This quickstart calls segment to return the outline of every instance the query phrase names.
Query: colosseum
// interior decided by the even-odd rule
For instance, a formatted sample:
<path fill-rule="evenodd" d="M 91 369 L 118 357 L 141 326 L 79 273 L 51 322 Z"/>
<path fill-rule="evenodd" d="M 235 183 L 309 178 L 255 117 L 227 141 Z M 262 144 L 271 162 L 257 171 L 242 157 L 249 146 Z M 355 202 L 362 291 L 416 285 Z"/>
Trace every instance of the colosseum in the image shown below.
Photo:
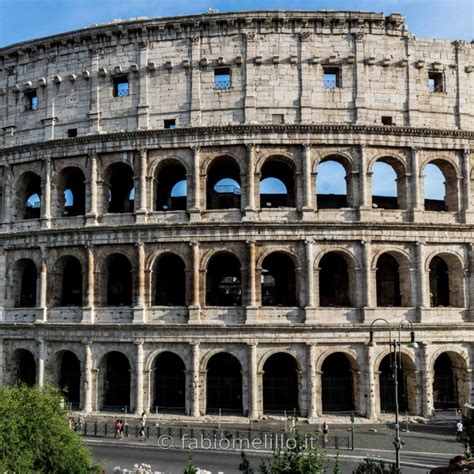
<path fill-rule="evenodd" d="M 414 38 L 400 14 L 326 11 L 258 11 L 119 21 L 0 48 L 0 165 L 1 169 L 0 286 L 0 381 L 43 385 L 52 381 L 63 388 L 73 408 L 87 414 L 117 411 L 197 419 L 217 413 L 247 420 L 297 410 L 303 418 L 314 422 L 331 413 L 350 413 L 373 420 L 395 409 L 386 326 L 376 324 L 376 346 L 368 346 L 370 324 L 381 317 L 401 330 L 400 410 L 424 416 L 471 401 L 474 393 L 474 171 L 474 43 Z M 378 192 L 373 185 L 381 164 L 393 174 L 394 197 Z M 442 174 L 443 197 L 430 198 L 425 185 L 428 166 Z M 327 176 L 342 192 L 326 193 L 321 180 L 329 165 L 343 171 Z M 419 349 L 409 348 L 410 323 L 414 329 Z"/>

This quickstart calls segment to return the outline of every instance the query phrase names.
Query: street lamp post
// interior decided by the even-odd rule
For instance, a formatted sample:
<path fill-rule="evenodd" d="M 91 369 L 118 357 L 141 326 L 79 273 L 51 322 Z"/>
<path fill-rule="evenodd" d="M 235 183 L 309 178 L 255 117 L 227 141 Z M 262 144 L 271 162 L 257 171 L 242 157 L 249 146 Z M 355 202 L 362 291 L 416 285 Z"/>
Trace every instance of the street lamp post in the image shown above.
<path fill-rule="evenodd" d="M 391 367 L 392 371 L 392 377 L 394 381 L 395 418 L 395 437 L 394 441 L 396 465 L 397 472 L 400 472 L 400 452 L 401 448 L 404 444 L 400 437 L 399 414 L 398 385 L 398 381 L 399 359 L 401 362 L 401 330 L 406 323 L 410 326 L 410 342 L 407 347 L 417 349 L 418 345 L 415 339 L 415 334 L 413 325 L 410 321 L 404 320 L 401 321 L 398 326 L 398 340 L 394 337 L 392 340 L 392 326 L 386 319 L 380 318 L 376 318 L 370 325 L 369 347 L 375 347 L 376 343 L 374 339 L 374 324 L 378 321 L 382 321 L 388 327 L 389 335 L 389 340 L 390 354 L 393 358 L 393 362 Z"/>

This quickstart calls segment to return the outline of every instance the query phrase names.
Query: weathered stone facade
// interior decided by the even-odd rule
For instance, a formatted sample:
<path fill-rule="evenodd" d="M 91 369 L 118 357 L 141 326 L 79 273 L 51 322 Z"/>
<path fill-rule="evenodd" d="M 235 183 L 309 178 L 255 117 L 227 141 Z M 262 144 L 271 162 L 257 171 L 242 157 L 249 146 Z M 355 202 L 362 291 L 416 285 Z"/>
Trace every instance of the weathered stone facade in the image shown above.
<path fill-rule="evenodd" d="M 179 406 L 160 406 L 160 384 L 183 397 L 182 412 L 197 418 L 220 407 L 254 418 L 296 406 L 304 417 L 315 420 L 325 412 L 353 410 L 371 419 L 391 407 L 385 391 L 383 361 L 388 345 L 367 348 L 369 324 L 377 317 L 396 323 L 405 318 L 414 324 L 421 349 L 402 348 L 406 410 L 425 415 L 446 402 L 459 406 L 472 398 L 471 368 L 474 364 L 474 207 L 473 203 L 474 91 L 474 44 L 418 39 L 407 32 L 402 16 L 347 12 L 249 12 L 120 22 L 15 45 L 0 49 L 0 164 L 2 171 L 0 285 L 0 380 L 74 385 L 78 391 L 76 402 L 85 413 L 123 405 L 137 413 Z M 342 205 L 322 206 L 316 186 L 318 165 L 328 160 L 340 163 L 346 171 L 347 192 Z M 397 176 L 398 197 L 389 207 L 375 206 L 371 190 L 372 169 L 379 160 L 392 166 Z M 446 197 L 434 211 L 423 198 L 424 169 L 430 163 L 438 166 L 446 180 Z M 231 358 L 213 373 L 209 365 L 217 353 L 232 353 L 241 368 L 226 380 L 221 367 L 233 372 Z M 260 181 L 275 176 L 288 188 L 285 197 L 261 193 Z M 164 352 L 178 355 L 185 370 L 159 369 L 155 361 Z M 272 386 L 280 381 L 266 362 L 281 352 L 292 356 L 281 360 L 283 392 Z M 237 181 L 241 191 L 218 192 L 216 186 L 222 177 Z M 170 185 L 187 181 L 187 194 L 178 204 Z M 129 360 L 119 369 L 110 362 L 109 354 L 122 354 Z M 350 400 L 334 400 L 337 391 L 350 388 Z M 436 374 L 435 362 L 446 355 L 449 359 Z M 76 362 L 64 366 L 67 351 L 74 353 Z M 73 203 L 65 204 L 65 190 L 73 196 Z M 223 86 L 216 82 L 217 73 L 224 75 Z M 327 71 L 335 84 L 323 82 Z M 164 258 L 174 258 L 164 271 Z M 119 93 L 119 84 L 126 84 L 126 93 Z M 332 365 L 323 364 L 335 353 Z M 344 295 L 330 293 L 336 286 Z"/>

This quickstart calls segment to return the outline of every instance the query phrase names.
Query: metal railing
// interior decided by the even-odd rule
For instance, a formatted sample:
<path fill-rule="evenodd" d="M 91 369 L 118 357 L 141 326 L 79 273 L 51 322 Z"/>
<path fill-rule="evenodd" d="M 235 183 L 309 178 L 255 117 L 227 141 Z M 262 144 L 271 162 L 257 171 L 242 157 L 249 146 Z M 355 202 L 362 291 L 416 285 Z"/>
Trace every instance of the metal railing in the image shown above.
<path fill-rule="evenodd" d="M 215 89 L 222 90 L 231 88 L 231 80 L 230 78 L 228 79 L 216 79 L 215 82 Z"/>

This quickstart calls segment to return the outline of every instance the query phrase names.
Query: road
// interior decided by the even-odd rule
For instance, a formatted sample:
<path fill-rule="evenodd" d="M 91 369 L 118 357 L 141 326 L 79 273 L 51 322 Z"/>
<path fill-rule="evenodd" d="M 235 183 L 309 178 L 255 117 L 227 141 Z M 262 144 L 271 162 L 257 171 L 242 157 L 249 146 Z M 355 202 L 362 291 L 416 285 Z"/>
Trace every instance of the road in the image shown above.
<path fill-rule="evenodd" d="M 188 460 L 188 452 L 180 450 L 165 450 L 154 447 L 126 445 L 118 441 L 114 443 L 107 442 L 106 444 L 88 443 L 97 461 L 103 461 L 107 474 L 112 474 L 115 466 L 123 468 L 132 469 L 134 464 L 145 463 L 151 465 L 153 471 L 169 474 L 182 474 Z M 216 474 L 220 473 L 227 474 L 239 473 L 238 468 L 240 458 L 239 454 L 208 452 L 202 451 L 193 453 L 193 461 L 196 466 Z M 403 458 L 407 461 L 412 461 L 419 464 L 440 465 L 447 464 L 446 456 L 435 459 L 432 455 L 424 457 L 404 453 Z M 346 458 L 348 452 L 340 453 L 345 458 L 340 460 L 340 466 L 343 474 L 350 474 L 360 460 L 351 460 Z M 403 474 L 420 474 L 428 472 L 428 468 L 421 468 L 403 467 Z M 393 456 L 385 452 L 374 452 L 373 456 L 392 460 Z M 253 467 L 257 470 L 260 456 L 256 457 L 249 455 L 248 457 Z M 354 455 L 364 455 L 360 453 Z"/>

